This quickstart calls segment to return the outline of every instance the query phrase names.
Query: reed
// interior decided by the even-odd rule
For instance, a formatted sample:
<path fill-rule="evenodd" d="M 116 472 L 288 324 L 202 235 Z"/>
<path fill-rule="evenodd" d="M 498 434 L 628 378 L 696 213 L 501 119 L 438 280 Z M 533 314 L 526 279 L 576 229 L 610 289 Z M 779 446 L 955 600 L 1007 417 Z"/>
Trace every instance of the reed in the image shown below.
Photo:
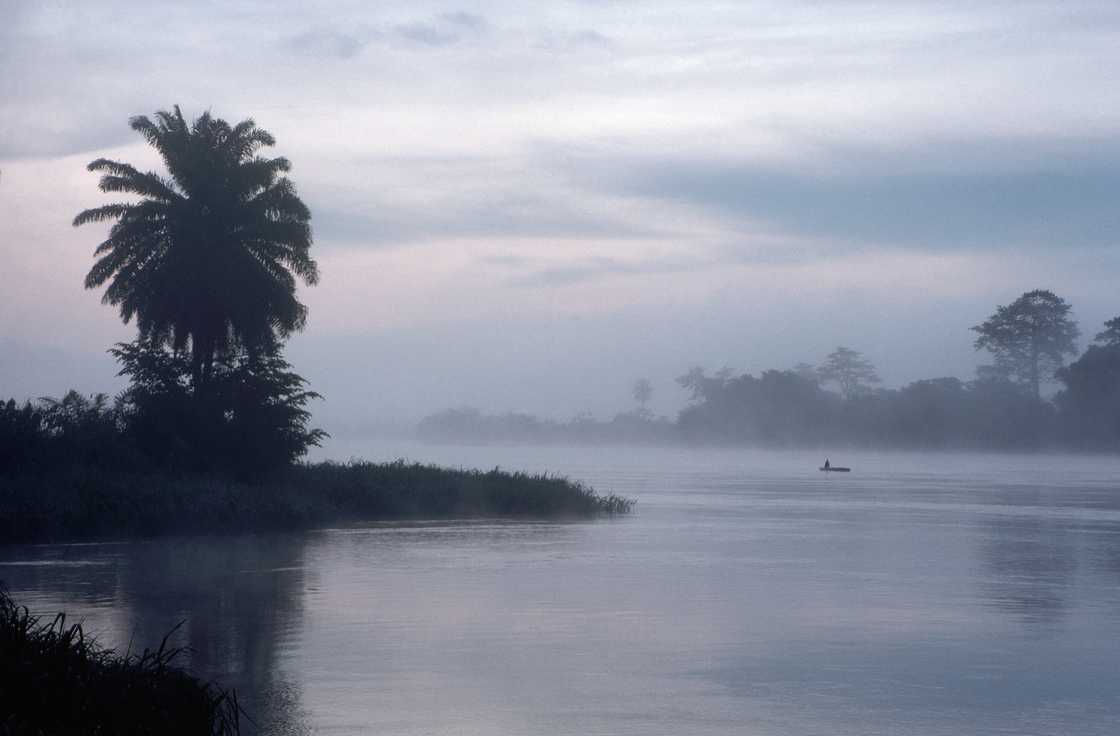
<path fill-rule="evenodd" d="M 252 484 L 221 477 L 119 472 L 77 467 L 53 473 L 0 477 L 0 539 L 12 542 L 33 542 L 102 537 L 153 536 L 174 533 L 220 533 L 311 528 L 328 524 L 414 518 L 586 518 L 629 513 L 634 501 L 613 494 L 601 495 L 586 485 L 557 476 L 512 472 L 453 469 L 408 462 L 375 463 L 358 462 L 299 464 L 281 470 L 267 482 Z"/>
<path fill-rule="evenodd" d="M 5 590 L 0 589 L 0 733 L 14 735 L 65 734 L 169 734 L 228 736 L 240 733 L 240 711 L 235 693 L 201 681 L 172 664 L 182 650 L 168 647 L 166 637 L 157 650 L 122 654 L 100 646 L 86 634 L 80 623 L 68 624 L 63 612 L 46 622 L 15 603 Z"/>

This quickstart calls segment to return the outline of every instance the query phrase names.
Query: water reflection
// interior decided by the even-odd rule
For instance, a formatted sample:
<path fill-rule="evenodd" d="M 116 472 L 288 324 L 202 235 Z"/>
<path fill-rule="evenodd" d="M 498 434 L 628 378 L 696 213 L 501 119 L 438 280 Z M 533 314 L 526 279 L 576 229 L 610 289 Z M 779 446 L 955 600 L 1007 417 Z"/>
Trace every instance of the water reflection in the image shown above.
<path fill-rule="evenodd" d="M 1074 537 L 1067 525 L 1034 518 L 1000 518 L 985 522 L 980 541 L 981 562 L 984 570 L 983 583 L 985 597 L 998 608 L 1014 615 L 1026 623 L 1044 625 L 1057 625 L 1067 614 L 1078 564 Z"/>
<path fill-rule="evenodd" d="M 180 621 L 186 621 L 173 638 L 174 643 L 187 647 L 190 666 L 195 673 L 235 686 L 246 709 L 267 733 L 297 732 L 300 719 L 299 686 L 283 677 L 279 646 L 302 621 L 302 593 L 305 583 L 303 538 L 296 536 L 247 536 L 232 540 L 197 538 L 134 547 L 128 563 L 122 567 L 122 602 L 132 618 L 130 630 L 139 642 L 155 642 Z"/>
<path fill-rule="evenodd" d="M 126 544 L 32 547 L 8 551 L 0 575 L 19 601 L 44 614 L 63 609 L 81 620 L 104 644 L 135 650 L 154 648 L 180 623 L 168 640 L 170 646 L 186 647 L 178 663 L 200 676 L 234 688 L 252 722 L 243 723 L 243 733 L 295 734 L 308 732 L 298 683 L 285 675 L 283 643 L 302 625 L 302 594 L 308 579 L 304 566 L 305 538 L 292 534 L 215 539 L 205 538 L 176 539 Z"/>

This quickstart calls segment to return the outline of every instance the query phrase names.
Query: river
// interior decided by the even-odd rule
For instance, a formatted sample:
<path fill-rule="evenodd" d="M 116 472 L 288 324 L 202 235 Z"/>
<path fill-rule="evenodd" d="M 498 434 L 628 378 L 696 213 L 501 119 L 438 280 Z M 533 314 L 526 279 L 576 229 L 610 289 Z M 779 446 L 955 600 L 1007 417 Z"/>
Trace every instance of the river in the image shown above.
<path fill-rule="evenodd" d="M 196 537 L 70 545 L 0 546 L 0 576 L 17 600 L 44 614 L 64 609 L 104 644 L 133 650 L 154 646 L 181 621 L 170 642 L 188 648 L 181 663 L 235 688 L 262 733 L 485 734 L 704 734 L 811 735 L 1110 734 L 1120 718 L 1120 457 L 837 452 L 830 460 L 853 468 L 850 474 L 821 474 L 819 453 L 675 449 L 377 446 L 354 448 L 353 454 L 382 460 L 399 456 L 460 466 L 556 472 L 638 500 L 632 516 L 581 523 L 427 522 L 316 530 L 299 534 Z"/>

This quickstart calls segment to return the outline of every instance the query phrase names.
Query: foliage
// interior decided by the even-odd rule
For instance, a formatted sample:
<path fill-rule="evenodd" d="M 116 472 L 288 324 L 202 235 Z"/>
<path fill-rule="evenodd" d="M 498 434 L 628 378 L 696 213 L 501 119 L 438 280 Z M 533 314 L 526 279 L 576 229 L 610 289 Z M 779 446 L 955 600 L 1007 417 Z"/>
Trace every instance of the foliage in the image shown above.
<path fill-rule="evenodd" d="M 677 384 L 688 392 L 692 400 L 701 400 L 717 394 L 722 390 L 732 375 L 732 369 L 726 366 L 718 371 L 712 376 L 708 376 L 705 370 L 698 365 L 690 368 L 687 372 L 676 379 Z"/>
<path fill-rule="evenodd" d="M 681 438 L 691 442 L 717 442 L 771 446 L 852 446 L 948 448 L 1033 448 L 1062 440 L 1054 429 L 1055 407 L 1036 398 L 998 371 L 982 371 L 975 381 L 965 383 L 953 377 L 919 380 L 900 389 L 860 392 L 847 399 L 820 388 L 815 378 L 796 371 L 767 370 L 757 377 L 750 375 L 709 377 L 702 369 L 693 369 L 678 381 L 693 389 L 695 399 L 678 416 L 677 429 Z"/>
<path fill-rule="evenodd" d="M 996 312 L 983 323 L 970 328 L 979 334 L 974 343 L 976 349 L 986 349 L 994 355 L 996 366 L 1006 371 L 1009 376 L 1029 387 L 1036 398 L 1041 396 L 1041 382 L 1054 376 L 1055 372 L 1062 367 L 1065 356 L 1076 354 L 1075 342 L 1081 332 L 1069 315 L 1071 306 L 1048 290 L 1035 290 L 1023 294 L 1009 306 L 998 306 Z"/>
<path fill-rule="evenodd" d="M 771 444 L 815 443 L 823 438 L 828 430 L 827 414 L 836 403 L 836 397 L 825 392 L 814 381 L 809 381 L 792 371 L 765 370 L 758 378 L 748 374 L 733 377 L 722 371 L 711 378 L 701 369 L 693 369 L 677 380 L 681 385 L 690 389 L 698 399 L 679 414 L 678 425 L 681 434 L 690 441 L 730 440 L 738 443 Z"/>
<path fill-rule="evenodd" d="M 635 400 L 643 409 L 653 397 L 653 388 L 651 382 L 645 378 L 640 378 L 635 381 L 632 387 L 632 395 Z"/>
<path fill-rule="evenodd" d="M 815 383 L 819 382 L 820 378 L 816 367 L 811 364 L 804 362 L 797 362 L 791 370 L 802 378 Z"/>
<path fill-rule="evenodd" d="M 180 650 L 166 648 L 166 638 L 158 650 L 121 654 L 99 647 L 78 624 L 67 625 L 65 615 L 60 613 L 46 624 L 23 607 L 17 606 L 5 591 L 0 593 L 0 734 L 36 736 L 43 734 L 181 734 L 222 736 L 239 733 L 240 712 L 234 694 L 202 682 L 172 665 Z"/>
<path fill-rule="evenodd" d="M 222 476 L 186 476 L 155 472 L 108 472 L 90 468 L 66 468 L 44 475 L 0 477 L 0 538 L 14 542 L 34 542 L 114 536 L 143 536 L 195 532 L 230 532 L 299 529 L 339 523 L 410 518 L 522 517 L 531 519 L 628 513 L 633 502 L 612 494 L 602 495 L 587 487 L 560 477 L 498 471 L 453 470 L 399 461 L 385 464 L 363 462 L 300 464 L 282 470 L 267 485 L 238 482 Z"/>
<path fill-rule="evenodd" d="M 1105 329 L 1095 336 L 1095 341 L 1106 347 L 1120 347 L 1120 317 L 1116 317 L 1105 322 Z"/>
<path fill-rule="evenodd" d="M 40 465 L 47 437 L 40 407 L 33 405 L 30 401 L 19 406 L 13 398 L 5 402 L 0 401 L 0 475 L 31 471 Z"/>
<path fill-rule="evenodd" d="M 53 468 L 80 465 L 94 466 L 109 469 L 123 469 L 142 464 L 142 459 L 134 446 L 123 437 L 123 421 L 119 406 L 109 404 L 104 393 L 88 397 L 71 390 L 60 399 L 45 397 L 34 403 L 26 401 L 21 407 L 14 400 L 0 401 L 0 475 L 45 472 Z"/>
<path fill-rule="evenodd" d="M 224 473 L 243 480 L 261 481 L 295 462 L 327 435 L 321 430 L 307 427 L 311 417 L 305 405 L 318 394 L 305 389 L 305 380 L 289 370 L 290 366 L 276 353 L 227 356 L 217 363 L 208 392 L 198 396 L 189 389 L 189 360 L 150 342 L 119 344 L 113 351 L 133 383 L 111 404 L 103 393 L 88 398 L 70 390 L 62 399 L 45 398 L 19 406 L 12 400 L 0 403 L 0 475 L 43 474 L 66 469 L 129 472 L 161 470 L 170 473 Z"/>
<path fill-rule="evenodd" d="M 1028 388 L 1012 380 L 1004 370 L 981 365 L 975 379 L 967 384 L 968 410 L 959 429 L 963 445 L 987 449 L 1034 449 L 1059 443 L 1062 438 L 1057 435 L 1054 406 L 1033 394 Z"/>
<path fill-rule="evenodd" d="M 263 477 L 296 461 L 326 436 L 322 430 L 307 428 L 311 416 L 305 405 L 319 394 L 305 389 L 305 380 L 291 370 L 278 351 L 223 353 L 215 363 L 206 391 L 191 392 L 188 360 L 150 340 L 142 340 L 119 344 L 111 352 L 122 365 L 121 373 L 131 379 L 131 387 L 120 397 L 125 430 L 137 447 L 160 468 L 210 472 L 230 472 L 242 480 Z"/>
<path fill-rule="evenodd" d="M 295 297 L 296 276 L 313 285 L 318 279 L 317 265 L 308 254 L 312 241 L 309 212 L 285 174 L 291 168 L 288 159 L 260 157 L 259 150 L 274 145 L 274 138 L 249 119 L 234 126 L 207 113 L 188 124 L 178 107 L 157 113 L 154 122 L 145 116 L 133 117 L 129 125 L 160 153 L 170 179 L 153 172 L 141 172 L 128 164 L 99 158 L 88 165 L 89 170 L 103 173 L 98 187 L 104 192 L 132 194 L 139 200 L 108 204 L 80 212 L 73 225 L 109 221 L 113 223 L 108 238 L 95 249 L 98 259 L 84 281 L 88 289 L 108 284 L 103 301 L 119 307 L 124 322 L 136 319 L 141 339 L 170 346 L 179 353 L 189 348 L 192 381 L 197 388 L 209 382 L 215 359 L 237 342 L 251 350 L 269 346 L 305 324 L 307 309 Z"/>
<path fill-rule="evenodd" d="M 858 352 L 843 346 L 839 346 L 827 356 L 825 363 L 816 370 L 821 383 L 836 383 L 846 399 L 869 393 L 873 385 L 882 382 L 872 364 Z"/>
<path fill-rule="evenodd" d="M 1079 444 L 1114 449 L 1120 448 L 1120 344 L 1110 340 L 1103 346 L 1093 345 L 1076 361 L 1058 371 L 1058 378 L 1066 387 L 1054 398 L 1064 417 L 1066 434 Z"/>
<path fill-rule="evenodd" d="M 488 471 L 441 468 L 402 461 L 384 464 L 364 462 L 328 463 L 297 467 L 292 477 L 296 483 L 312 487 L 337 508 L 359 513 L 366 518 L 479 517 L 491 516 L 552 518 L 564 516 L 590 516 L 600 514 L 626 514 L 632 509 L 633 501 L 613 494 L 601 495 L 583 484 L 558 476 L 501 471 L 498 467 Z"/>

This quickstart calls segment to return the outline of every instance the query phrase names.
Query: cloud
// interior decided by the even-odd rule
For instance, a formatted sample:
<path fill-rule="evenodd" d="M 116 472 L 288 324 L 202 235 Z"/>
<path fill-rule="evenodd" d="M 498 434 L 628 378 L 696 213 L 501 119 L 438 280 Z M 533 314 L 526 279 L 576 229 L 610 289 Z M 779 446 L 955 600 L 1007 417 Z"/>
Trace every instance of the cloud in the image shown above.
<path fill-rule="evenodd" d="M 318 57 L 335 57 L 341 59 L 350 59 L 370 42 L 370 34 L 361 35 L 328 29 L 318 29 L 293 36 L 285 40 L 284 45 L 294 51 Z"/>
<path fill-rule="evenodd" d="M 119 116 L 111 119 L 110 115 L 91 115 L 81 127 L 69 127 L 47 110 L 43 110 L 39 119 L 35 116 L 18 114 L 13 110 L 10 114 L 0 110 L 0 160 L 30 159 L 101 151 L 133 141 L 137 135 L 128 128 L 126 119 Z"/>
<path fill-rule="evenodd" d="M 482 16 L 460 11 L 441 14 L 430 20 L 405 23 L 396 25 L 391 28 L 391 33 L 396 39 L 423 46 L 438 47 L 452 45 L 469 38 L 480 36 L 488 30 L 488 24 Z"/>
<path fill-rule="evenodd" d="M 538 47 L 548 51 L 566 53 L 588 50 L 605 51 L 614 49 L 617 45 L 614 39 L 594 29 L 584 29 L 572 31 L 559 29 L 548 29 L 542 32 Z"/>
<path fill-rule="evenodd" d="M 468 38 L 480 36 L 488 31 L 488 23 L 483 16 L 461 11 L 438 14 L 428 19 L 394 23 L 381 23 L 373 25 L 362 23 L 356 28 L 341 29 L 329 27 L 322 27 L 284 38 L 281 42 L 282 47 L 308 56 L 324 58 L 352 59 L 372 43 L 389 41 L 423 47 L 437 47 L 453 45 Z"/>
<path fill-rule="evenodd" d="M 733 222 L 762 223 L 784 232 L 851 244 L 912 246 L 933 248 L 1092 247 L 1115 245 L 1120 239 L 1120 210 L 1114 205 L 1120 186 L 1120 148 L 1112 141 L 1089 139 L 1077 141 L 1029 140 L 1011 141 L 980 140 L 918 144 L 897 148 L 828 147 L 798 161 L 765 161 L 705 156 L 609 156 L 583 160 L 572 175 L 586 186 L 614 195 L 635 196 L 698 208 Z"/>
<path fill-rule="evenodd" d="M 711 266 L 713 262 L 709 259 L 698 257 L 646 257 L 639 260 L 625 260 L 609 257 L 578 259 L 564 264 L 544 267 L 535 266 L 524 260 L 508 264 L 528 273 L 514 278 L 508 282 L 511 286 L 524 287 L 551 287 L 566 286 L 616 276 L 634 276 L 678 273 Z"/>
<path fill-rule="evenodd" d="M 472 201 L 426 207 L 403 205 L 371 195 L 359 205 L 343 207 L 315 206 L 314 226 L 316 239 L 320 244 L 371 247 L 397 246 L 443 238 L 471 238 L 475 237 L 512 238 L 534 237 L 560 239 L 573 238 L 633 238 L 652 234 L 638 223 L 568 208 L 540 197 L 507 193 L 483 193 Z"/>
<path fill-rule="evenodd" d="M 444 24 L 451 27 L 457 27 L 465 31 L 476 32 L 480 32 L 487 29 L 488 23 L 483 16 L 463 11 L 457 11 L 440 14 L 437 19 Z"/>
<path fill-rule="evenodd" d="M 652 237 L 662 233 L 658 226 L 612 208 L 603 196 L 580 193 L 563 180 L 563 173 L 531 151 L 500 156 L 400 156 L 366 157 L 350 164 L 350 172 L 328 180 L 299 181 L 300 190 L 314 213 L 315 237 L 320 244 L 367 247 L 397 246 L 435 240 L 483 237 L 498 239 L 544 238 L 561 240 L 574 238 L 612 240 Z"/>

